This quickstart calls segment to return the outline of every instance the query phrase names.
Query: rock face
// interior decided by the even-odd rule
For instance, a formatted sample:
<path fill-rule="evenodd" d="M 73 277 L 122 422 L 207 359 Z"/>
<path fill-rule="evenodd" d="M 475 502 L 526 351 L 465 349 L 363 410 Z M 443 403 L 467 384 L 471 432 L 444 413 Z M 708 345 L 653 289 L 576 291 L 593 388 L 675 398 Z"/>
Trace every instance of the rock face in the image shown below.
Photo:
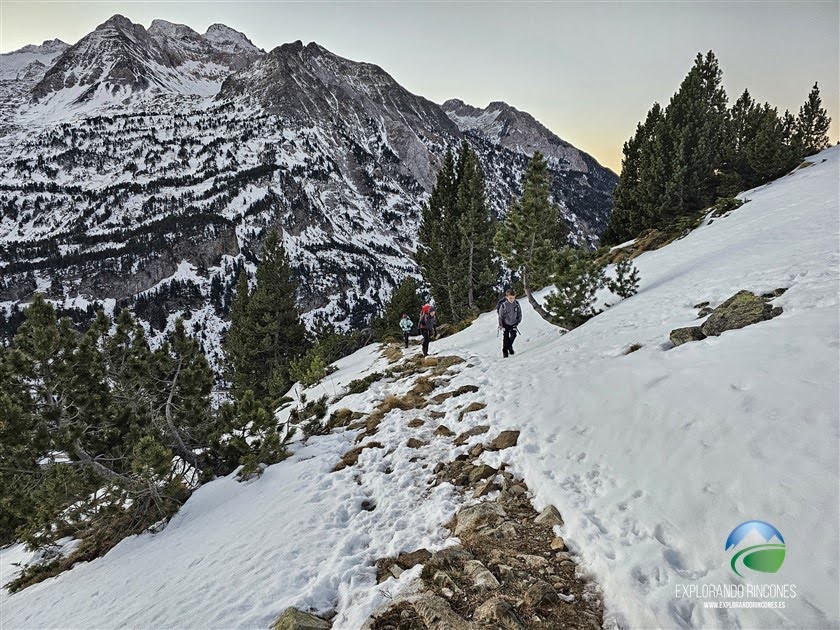
<path fill-rule="evenodd" d="M 525 165 L 536 149 L 548 154 L 554 195 L 574 240 L 592 242 L 609 217 L 616 176 L 515 108 L 496 103 L 504 129 L 496 133 L 466 121 L 467 113 L 450 105 L 444 108 L 407 90 L 377 65 L 346 60 L 317 45 L 294 42 L 263 53 L 241 33 L 215 24 L 202 35 L 187 26 L 156 19 L 147 29 L 117 14 L 71 47 L 60 42 L 15 52 L 14 72 L 29 79 L 0 82 L 0 312 L 30 298 L 36 286 L 62 301 L 86 303 L 111 300 L 131 307 L 138 299 L 153 299 L 161 305 L 190 303 L 189 309 L 156 308 L 154 320 L 144 319 L 158 335 L 178 315 L 192 320 L 209 354 L 217 356 L 237 274 L 244 268 L 252 273 L 269 229 L 278 229 L 300 285 L 298 304 L 309 320 L 321 315 L 340 329 L 363 328 L 405 276 L 416 275 L 417 223 L 446 149 L 467 140 L 477 152 L 487 178 L 488 204 L 501 217 L 513 196 L 519 195 Z M 160 291 L 200 298 L 156 300 Z M 12 58 L 4 54 L 4 73 Z"/>

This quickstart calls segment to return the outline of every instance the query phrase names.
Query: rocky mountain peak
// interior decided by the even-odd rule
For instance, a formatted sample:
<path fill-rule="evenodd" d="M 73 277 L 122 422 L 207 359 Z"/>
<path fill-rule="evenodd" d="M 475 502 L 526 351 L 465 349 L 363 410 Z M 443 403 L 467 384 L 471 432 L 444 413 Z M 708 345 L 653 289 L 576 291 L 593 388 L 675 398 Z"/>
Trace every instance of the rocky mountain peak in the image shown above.
<path fill-rule="evenodd" d="M 200 39 L 201 35 L 187 25 L 172 23 L 165 20 L 156 19 L 152 21 L 148 31 L 150 35 L 158 37 L 166 37 L 176 39 Z"/>
<path fill-rule="evenodd" d="M 513 150 L 530 155 L 539 150 L 547 158 L 555 160 L 560 168 L 586 173 L 597 163 L 592 157 L 580 151 L 548 129 L 532 116 L 502 101 L 493 101 L 484 108 L 479 108 L 465 103 L 459 99 L 449 99 L 441 107 L 463 133 L 471 134 Z"/>
<path fill-rule="evenodd" d="M 222 25 L 212 25 L 204 37 L 188 26 L 158 19 L 153 21 L 148 30 L 119 14 L 113 16 L 64 52 L 31 91 L 32 100 L 37 103 L 58 93 L 63 93 L 62 99 L 77 107 L 89 101 L 105 107 L 127 99 L 148 94 L 174 94 L 210 96 L 216 93 L 225 77 L 232 72 L 245 67 L 264 53 L 255 47 L 243 34 Z"/>
<path fill-rule="evenodd" d="M 240 32 L 223 24 L 216 23 L 209 26 L 203 37 L 212 43 L 218 48 L 222 49 L 230 53 L 248 53 L 255 54 L 264 52 L 263 50 L 255 46 L 247 36 Z"/>

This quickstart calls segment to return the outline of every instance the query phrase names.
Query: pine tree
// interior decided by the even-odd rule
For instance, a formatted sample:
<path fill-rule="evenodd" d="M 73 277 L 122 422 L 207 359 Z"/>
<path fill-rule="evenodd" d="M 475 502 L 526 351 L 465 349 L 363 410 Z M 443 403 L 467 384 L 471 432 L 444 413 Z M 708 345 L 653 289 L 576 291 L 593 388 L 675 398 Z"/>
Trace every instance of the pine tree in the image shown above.
<path fill-rule="evenodd" d="M 717 197 L 718 178 L 716 174 L 717 167 L 725 157 L 728 120 L 727 97 L 722 85 L 722 75 L 715 54 L 710 50 L 704 58 L 699 52 L 693 66 L 665 110 L 664 136 L 660 152 L 670 156 L 670 167 L 663 198 L 660 205 L 662 217 L 666 222 L 674 217 L 690 213 L 712 204 Z"/>
<path fill-rule="evenodd" d="M 644 122 L 637 125 L 636 134 L 625 143 L 622 169 L 618 184 L 614 192 L 614 206 L 607 229 L 602 239 L 604 243 L 617 244 L 635 237 L 643 230 L 656 224 L 659 216 L 659 204 L 664 191 L 666 170 L 663 158 L 662 131 L 664 121 L 662 109 L 658 103 L 654 103 Z"/>
<path fill-rule="evenodd" d="M 402 313 L 407 313 L 416 327 L 423 301 L 417 281 L 413 277 L 407 276 L 394 291 L 390 300 L 385 309 L 383 316 L 374 321 L 373 328 L 376 339 L 381 339 L 390 334 L 397 336 L 401 335 L 399 324 Z"/>
<path fill-rule="evenodd" d="M 498 228 L 494 238 L 494 244 L 497 252 L 512 271 L 520 274 L 524 289 L 530 303 L 536 312 L 547 321 L 552 321 L 551 317 L 533 297 L 532 290 L 547 281 L 555 262 L 555 249 L 550 237 L 558 218 L 558 211 L 549 198 L 550 183 L 547 162 L 540 152 L 535 152 L 525 171 L 522 196 L 509 207 L 507 215 Z"/>
<path fill-rule="evenodd" d="M 226 352 L 233 375 L 233 395 L 238 398 L 249 390 L 253 391 L 257 399 L 271 404 L 285 394 L 292 384 L 289 372 L 291 361 L 304 353 L 309 345 L 305 327 L 301 319 L 296 302 L 297 285 L 284 249 L 275 230 L 266 237 L 256 276 L 256 287 L 250 295 L 246 289 L 247 281 L 241 275 L 232 309 L 231 326 L 226 344 Z"/>
<path fill-rule="evenodd" d="M 440 311 L 450 317 L 454 323 L 459 321 L 462 308 L 459 289 L 464 280 L 459 268 L 461 263 L 459 243 L 457 194 L 458 190 L 458 173 L 460 168 L 449 148 L 445 156 L 429 201 L 423 210 L 419 232 L 419 243 L 416 259 L 422 271 L 424 280 L 428 283 L 433 297 Z"/>
<path fill-rule="evenodd" d="M 811 155 L 829 147 L 828 131 L 831 120 L 828 116 L 826 111 L 821 105 L 821 98 L 818 83 L 815 83 L 805 103 L 801 106 L 797 120 L 797 140 L 802 149 L 803 156 Z"/>
<path fill-rule="evenodd" d="M 501 269 L 493 254 L 493 239 L 496 229 L 495 220 L 486 203 L 484 176 L 476 154 L 471 150 L 465 141 L 462 146 L 459 162 L 461 173 L 457 194 L 458 228 L 460 235 L 459 256 L 466 284 L 466 308 L 475 314 L 478 310 L 478 304 L 485 302 L 490 298 L 501 274 Z"/>
<path fill-rule="evenodd" d="M 250 298 L 250 293 L 247 274 L 244 268 L 239 274 L 235 295 L 231 308 L 231 323 L 224 341 L 224 347 L 227 375 L 233 386 L 232 391 L 235 398 L 247 389 L 251 379 L 249 344 L 251 328 L 248 321 L 248 305 Z"/>
<path fill-rule="evenodd" d="M 205 356 L 200 350 L 198 341 L 186 335 L 183 322 L 180 318 L 176 322 L 175 327 L 161 347 L 152 354 L 151 382 L 159 384 L 153 391 L 157 394 L 154 406 L 158 419 L 157 424 L 165 428 L 159 440 L 197 470 L 202 467 L 194 448 L 208 443 L 211 430 L 210 397 L 213 381 L 213 373 Z"/>
<path fill-rule="evenodd" d="M 606 285 L 605 270 L 606 264 L 597 262 L 591 252 L 566 246 L 558 252 L 555 279 L 556 290 L 550 293 L 546 299 L 546 307 L 554 322 L 567 329 L 571 329 L 581 325 L 602 311 L 594 308 L 596 291 Z"/>

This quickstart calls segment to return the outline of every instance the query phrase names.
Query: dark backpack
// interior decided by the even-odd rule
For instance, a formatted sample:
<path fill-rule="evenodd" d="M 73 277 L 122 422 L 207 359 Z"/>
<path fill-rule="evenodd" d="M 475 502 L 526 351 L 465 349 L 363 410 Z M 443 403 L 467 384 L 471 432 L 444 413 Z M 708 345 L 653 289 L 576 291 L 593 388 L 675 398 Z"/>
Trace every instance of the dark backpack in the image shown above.
<path fill-rule="evenodd" d="M 428 328 L 431 317 L 428 313 L 423 313 L 420 318 L 418 326 L 420 330 L 425 330 Z"/>

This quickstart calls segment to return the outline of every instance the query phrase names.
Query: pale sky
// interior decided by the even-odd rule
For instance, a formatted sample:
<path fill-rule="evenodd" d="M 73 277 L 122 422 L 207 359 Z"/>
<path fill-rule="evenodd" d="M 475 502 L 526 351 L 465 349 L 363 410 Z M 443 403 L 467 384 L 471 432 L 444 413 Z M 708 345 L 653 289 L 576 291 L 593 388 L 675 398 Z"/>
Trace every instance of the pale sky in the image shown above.
<path fill-rule="evenodd" d="M 0 0 L 0 51 L 6 52 L 55 37 L 72 44 L 117 12 L 147 27 L 156 18 L 186 24 L 202 34 L 215 21 L 241 31 L 265 51 L 292 40 L 314 41 L 342 57 L 379 64 L 408 90 L 439 103 L 454 97 L 480 107 L 499 99 L 531 114 L 563 138 L 619 173 L 622 146 L 655 100 L 665 105 L 691 67 L 696 53 L 713 50 L 719 59 L 730 104 L 747 88 L 755 99 L 797 113 L 815 80 L 819 82 L 823 103 L 832 118 L 831 143 L 837 143 L 840 112 L 840 0 L 821 2 L 519 2 L 303 1 L 298 2 L 209 0 L 145 1 L 76 1 Z"/>

